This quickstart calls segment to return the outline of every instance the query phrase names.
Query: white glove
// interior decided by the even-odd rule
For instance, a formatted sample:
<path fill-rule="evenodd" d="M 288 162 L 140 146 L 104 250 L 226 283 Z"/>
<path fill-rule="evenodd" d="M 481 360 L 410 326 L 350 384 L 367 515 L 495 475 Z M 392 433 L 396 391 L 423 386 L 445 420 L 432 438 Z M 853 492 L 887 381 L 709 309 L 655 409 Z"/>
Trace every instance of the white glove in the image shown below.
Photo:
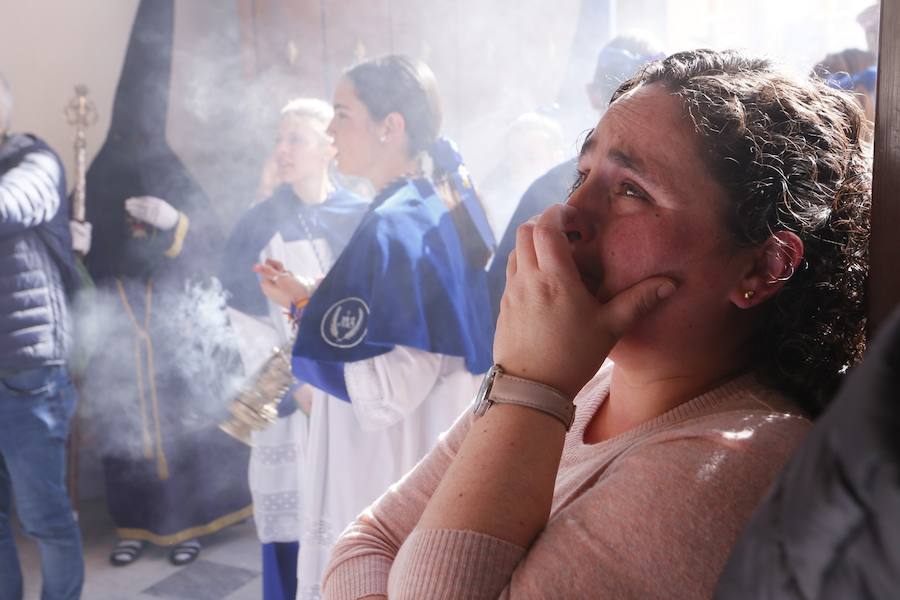
<path fill-rule="evenodd" d="M 82 256 L 87 255 L 90 249 L 92 240 L 92 225 L 88 222 L 81 222 L 74 220 L 70 220 L 69 225 L 72 241 L 72 247 L 74 251 L 81 254 Z"/>
<path fill-rule="evenodd" d="M 125 208 L 129 215 L 135 219 L 148 224 L 161 230 L 169 230 L 177 225 L 179 218 L 179 212 L 167 202 L 163 199 L 152 196 L 140 196 L 129 198 L 125 200 Z"/>

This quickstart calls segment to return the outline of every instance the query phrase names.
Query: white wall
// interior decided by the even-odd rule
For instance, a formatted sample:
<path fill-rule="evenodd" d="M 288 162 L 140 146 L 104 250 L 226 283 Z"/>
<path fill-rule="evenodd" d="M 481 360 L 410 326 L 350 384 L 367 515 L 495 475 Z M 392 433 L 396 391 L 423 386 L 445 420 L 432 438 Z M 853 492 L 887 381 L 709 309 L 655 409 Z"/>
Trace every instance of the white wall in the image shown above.
<path fill-rule="evenodd" d="M 15 103 L 12 116 L 11 130 L 35 133 L 46 140 L 61 156 L 65 164 L 70 188 L 74 178 L 73 127 L 67 124 L 63 109 L 74 96 L 74 87 L 78 84 L 86 85 L 98 111 L 99 120 L 88 132 L 88 164 L 105 139 L 109 125 L 113 96 L 123 62 L 126 46 L 139 0 L 0 0 L 0 70 L 11 84 Z"/>

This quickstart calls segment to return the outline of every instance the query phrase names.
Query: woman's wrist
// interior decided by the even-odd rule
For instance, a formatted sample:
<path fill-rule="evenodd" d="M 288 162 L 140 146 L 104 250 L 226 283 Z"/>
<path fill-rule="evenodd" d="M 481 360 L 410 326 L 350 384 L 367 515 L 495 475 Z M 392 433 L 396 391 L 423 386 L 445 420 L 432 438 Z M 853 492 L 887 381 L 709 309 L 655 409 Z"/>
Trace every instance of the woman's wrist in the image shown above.
<path fill-rule="evenodd" d="M 291 302 L 288 308 L 288 316 L 291 322 L 294 326 L 298 325 L 304 308 L 309 302 L 309 295 L 298 300 L 295 300 Z"/>
<path fill-rule="evenodd" d="M 542 412 L 558 420 L 568 432 L 574 418 L 575 408 L 572 397 L 564 394 L 557 389 L 541 382 L 508 374 L 499 364 L 495 364 L 487 374 L 476 398 L 474 412 L 476 416 L 482 416 L 494 403 L 519 405 Z"/>

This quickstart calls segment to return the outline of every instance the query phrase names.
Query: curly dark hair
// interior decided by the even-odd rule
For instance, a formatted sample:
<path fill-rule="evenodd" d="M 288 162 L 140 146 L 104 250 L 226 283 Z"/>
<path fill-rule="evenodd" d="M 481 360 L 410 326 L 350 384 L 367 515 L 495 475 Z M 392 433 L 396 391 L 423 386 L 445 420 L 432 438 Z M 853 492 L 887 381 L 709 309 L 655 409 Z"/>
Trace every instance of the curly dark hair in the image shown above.
<path fill-rule="evenodd" d="M 816 78 L 802 79 L 781 73 L 768 59 L 747 57 L 739 52 L 698 50 L 677 53 L 648 65 L 618 88 L 611 102 L 643 84 L 660 83 L 681 100 L 706 150 L 706 162 L 733 202 L 728 211 L 728 225 L 740 244 L 759 244 L 779 229 L 794 232 L 804 242 L 804 261 L 775 297 L 761 306 L 765 312 L 751 342 L 762 379 L 794 395 L 811 416 L 819 413 L 830 399 L 843 373 L 860 359 L 865 347 L 865 286 L 868 270 L 869 221 L 871 198 L 871 174 L 861 138 L 865 117 L 851 95 L 831 88 Z"/>

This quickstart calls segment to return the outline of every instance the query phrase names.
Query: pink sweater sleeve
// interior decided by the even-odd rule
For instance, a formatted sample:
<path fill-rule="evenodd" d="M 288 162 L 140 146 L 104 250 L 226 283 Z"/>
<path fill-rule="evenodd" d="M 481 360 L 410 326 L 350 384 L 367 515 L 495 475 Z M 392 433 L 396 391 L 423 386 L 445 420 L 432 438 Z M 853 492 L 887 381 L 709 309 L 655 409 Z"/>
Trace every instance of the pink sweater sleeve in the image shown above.
<path fill-rule="evenodd" d="M 559 476 L 556 495 L 551 519 L 529 550 L 477 532 L 450 530 L 413 530 L 428 501 L 449 466 L 470 425 L 471 417 L 465 414 L 432 452 L 406 477 L 394 486 L 348 529 L 336 545 L 323 584 L 325 599 L 354 599 L 373 594 L 389 595 L 392 600 L 446 597 L 489 598 L 585 597 L 596 598 L 689 598 L 710 597 L 733 542 L 778 471 L 810 425 L 805 420 L 794 418 L 770 420 L 767 415 L 746 417 L 735 431 L 735 416 L 719 416 L 659 434 L 626 449 L 606 468 L 598 470 L 589 457 Z"/>
<path fill-rule="evenodd" d="M 401 546 L 413 530 L 438 484 L 450 465 L 463 441 L 472 421 L 471 411 L 466 410 L 439 440 L 434 449 L 410 472 L 401 481 L 396 483 L 346 529 L 334 547 L 323 580 L 323 597 L 336 600 L 353 599 L 368 595 L 387 594 L 389 574 L 396 556 Z"/>
<path fill-rule="evenodd" d="M 415 531 L 403 545 L 390 572 L 389 597 L 393 600 L 428 598 L 642 598 L 710 598 L 721 570 L 738 534 L 795 445 L 808 428 L 808 423 L 796 418 L 755 432 L 751 439 L 732 439 L 727 428 L 717 436 L 698 431 L 695 437 L 689 429 L 673 439 L 666 439 L 640 446 L 626 454 L 588 488 L 562 500 L 543 532 L 527 551 L 490 536 L 466 531 Z"/>

